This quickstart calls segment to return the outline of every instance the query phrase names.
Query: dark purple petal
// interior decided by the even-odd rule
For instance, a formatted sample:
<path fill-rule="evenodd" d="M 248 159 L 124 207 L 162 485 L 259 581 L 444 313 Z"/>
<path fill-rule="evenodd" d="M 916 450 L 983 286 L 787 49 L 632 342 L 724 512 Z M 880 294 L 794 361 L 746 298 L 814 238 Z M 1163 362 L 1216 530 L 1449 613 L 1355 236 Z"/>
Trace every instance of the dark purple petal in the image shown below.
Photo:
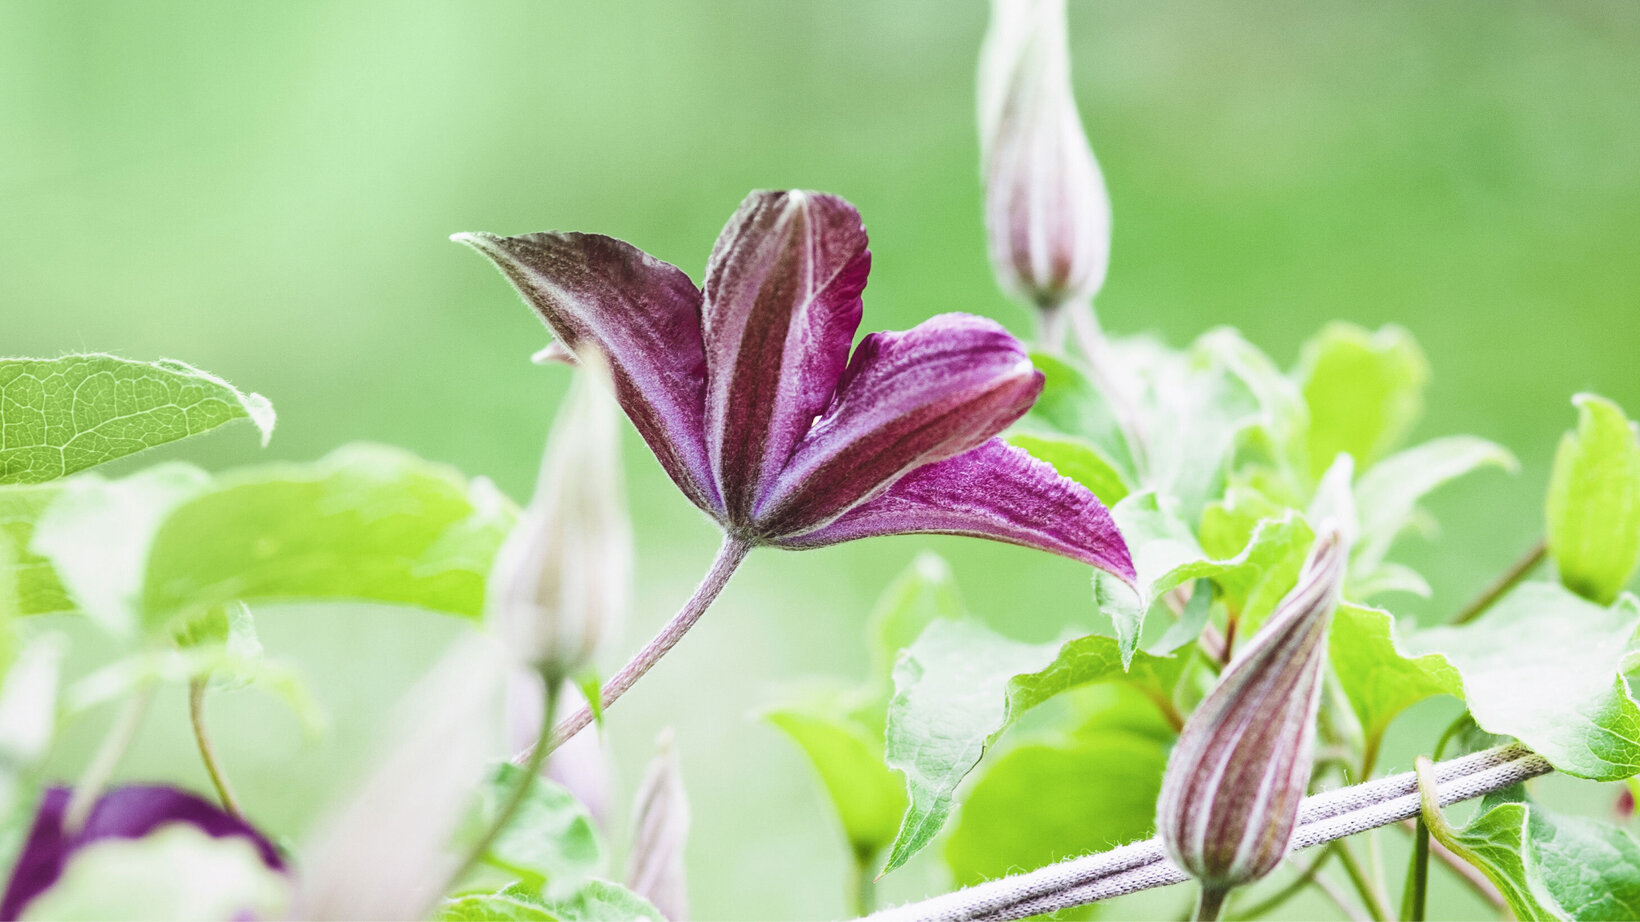
<path fill-rule="evenodd" d="M 571 352 L 589 341 L 607 356 L 620 404 L 672 479 L 697 506 L 718 515 L 722 508 L 706 456 L 703 421 L 706 368 L 701 329 L 701 294 L 684 272 L 621 241 L 601 235 L 550 232 L 512 237 L 462 233 L 451 238 L 469 245 L 490 258 Z"/>
<path fill-rule="evenodd" d="M 52 787 L 45 792 L 28 837 L 19 856 L 0 905 L 0 920 L 17 919 L 28 902 L 55 883 L 75 851 L 99 840 L 117 838 L 138 839 L 167 824 L 178 822 L 190 824 L 212 837 L 242 836 L 252 842 L 269 868 L 284 871 L 285 863 L 270 841 L 250 825 L 191 793 L 164 786 L 132 785 L 109 790 L 96 802 L 79 832 L 69 835 L 62 827 L 71 792 L 67 787 Z"/>
<path fill-rule="evenodd" d="M 1052 552 L 1090 564 L 1131 582 L 1135 575 L 1128 549 L 1107 509 L 1090 491 L 1019 449 L 995 437 L 975 449 L 913 471 L 876 498 L 854 508 L 835 521 L 813 532 L 775 542 L 780 546 L 796 548 L 817 547 L 865 537 L 913 533 L 940 533 L 981 537 Z"/>
<path fill-rule="evenodd" d="M 832 397 L 861 318 L 861 295 L 870 267 L 867 237 L 856 209 L 840 198 L 809 191 L 751 193 L 722 231 L 709 263 L 705 283 L 704 337 L 708 370 L 706 421 L 710 455 L 731 523 L 749 525 L 756 500 Z"/>
<path fill-rule="evenodd" d="M 862 340 L 838 385 L 836 397 L 799 446 L 772 489 L 763 496 L 756 511 L 755 533 L 770 540 L 811 531 L 879 492 L 912 469 L 962 453 L 993 436 L 1026 412 L 1042 388 L 1043 375 L 1033 368 L 1022 345 L 995 321 L 964 314 L 939 315 L 906 332 L 873 333 Z"/>

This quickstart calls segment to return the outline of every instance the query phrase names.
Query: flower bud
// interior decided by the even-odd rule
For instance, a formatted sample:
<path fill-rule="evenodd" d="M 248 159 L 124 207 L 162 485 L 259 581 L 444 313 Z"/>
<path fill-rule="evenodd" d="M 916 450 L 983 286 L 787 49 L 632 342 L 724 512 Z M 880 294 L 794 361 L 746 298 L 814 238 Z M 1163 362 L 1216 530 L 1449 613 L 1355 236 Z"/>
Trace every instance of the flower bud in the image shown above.
<path fill-rule="evenodd" d="M 549 681 L 560 681 L 587 666 L 601 640 L 614 632 L 627 606 L 632 556 L 630 529 L 620 483 L 619 411 L 611 393 L 606 363 L 590 349 L 584 351 L 569 395 L 549 438 L 535 495 L 498 552 L 491 573 L 486 602 L 487 617 L 497 638 L 522 662 L 546 675 Z"/>
<path fill-rule="evenodd" d="M 1349 551 L 1336 526 L 1329 522 L 1323 526 L 1296 585 L 1231 664 L 1185 724 L 1169 760 L 1158 801 L 1157 829 L 1174 863 L 1202 882 L 1204 898 L 1256 880 L 1274 869 L 1287 854 L 1312 768 L 1317 713 L 1323 682 L 1328 624 L 1338 603 Z"/>
<path fill-rule="evenodd" d="M 1071 87 L 1064 0 L 993 0 L 991 23 L 982 57 L 979 79 L 979 113 L 989 250 L 1000 284 L 1014 296 L 1033 302 L 1050 315 L 1067 302 L 1092 298 L 1104 283 L 1109 257 L 1111 218 L 1107 191 L 1077 111 Z"/>
<path fill-rule="evenodd" d="M 658 751 L 639 789 L 634 806 L 634 829 L 628 861 L 628 885 L 632 891 L 647 899 L 671 922 L 682 922 L 689 917 L 684 853 L 690 822 L 690 812 L 670 728 L 663 731 L 657 741 Z"/>

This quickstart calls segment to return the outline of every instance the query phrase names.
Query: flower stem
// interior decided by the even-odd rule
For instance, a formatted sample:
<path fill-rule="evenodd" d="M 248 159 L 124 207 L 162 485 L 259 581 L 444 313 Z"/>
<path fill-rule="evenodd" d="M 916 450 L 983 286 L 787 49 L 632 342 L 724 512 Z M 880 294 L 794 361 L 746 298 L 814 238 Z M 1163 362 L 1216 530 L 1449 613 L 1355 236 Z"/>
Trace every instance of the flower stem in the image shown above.
<path fill-rule="evenodd" d="M 1491 585 L 1461 610 L 1450 623 L 1457 625 L 1467 623 L 1480 616 L 1530 573 L 1547 556 L 1546 540 L 1541 539 Z"/>
<path fill-rule="evenodd" d="M 208 686 L 208 676 L 198 676 L 189 681 L 189 708 L 190 718 L 198 750 L 209 778 L 225 810 L 235 816 L 242 816 L 242 811 L 216 755 L 205 724 L 204 702 Z"/>
<path fill-rule="evenodd" d="M 601 688 L 602 709 L 607 710 L 673 647 L 677 644 L 712 604 L 751 549 L 751 544 L 733 536 L 726 536 L 717 556 L 699 586 L 678 612 L 651 641 Z M 530 750 L 516 754 L 512 760 L 517 764 L 523 764 L 535 758 L 535 750 L 543 747 L 550 752 L 588 726 L 594 719 L 589 705 L 580 709 L 562 722 Z"/>
<path fill-rule="evenodd" d="M 560 676 L 546 676 L 539 741 L 531 750 L 518 781 L 492 822 L 448 880 L 443 892 L 450 892 L 477 865 L 509 824 L 527 797 L 550 751 L 550 747 L 545 744 L 551 733 L 554 715 L 563 681 Z"/>
<path fill-rule="evenodd" d="M 93 807 L 133 740 L 152 702 L 156 689 L 155 683 L 145 681 L 135 689 L 116 718 L 103 742 L 75 786 L 64 814 L 63 829 L 70 834 L 78 832 L 83 826 Z"/>
<path fill-rule="evenodd" d="M 1315 859 L 1296 877 L 1281 889 L 1267 898 L 1244 910 L 1238 908 L 1233 918 L 1240 920 L 1255 920 L 1265 918 L 1270 912 L 1301 892 L 1313 882 L 1317 874 L 1333 854 L 1331 846 L 1321 849 L 1321 854 Z"/>
<path fill-rule="evenodd" d="M 1387 907 L 1387 902 L 1372 883 L 1363 867 L 1346 842 L 1340 839 L 1334 845 L 1341 863 L 1367 909 L 1370 917 L 1376 922 L 1385 922 L 1392 917 Z"/>
<path fill-rule="evenodd" d="M 867 916 L 876 909 L 876 874 L 874 870 L 874 856 L 870 857 L 857 857 L 855 869 L 855 906 L 858 916 Z"/>
<path fill-rule="evenodd" d="M 1221 916 L 1226 898 L 1230 892 L 1229 888 L 1209 885 L 1204 883 L 1201 887 L 1193 916 L 1194 922 L 1216 922 Z"/>
<path fill-rule="evenodd" d="M 1428 877 L 1430 853 L 1430 837 L 1427 825 L 1421 819 L 1416 826 L 1414 844 L 1402 904 L 1401 918 L 1410 922 L 1424 922 L 1426 914 Z"/>

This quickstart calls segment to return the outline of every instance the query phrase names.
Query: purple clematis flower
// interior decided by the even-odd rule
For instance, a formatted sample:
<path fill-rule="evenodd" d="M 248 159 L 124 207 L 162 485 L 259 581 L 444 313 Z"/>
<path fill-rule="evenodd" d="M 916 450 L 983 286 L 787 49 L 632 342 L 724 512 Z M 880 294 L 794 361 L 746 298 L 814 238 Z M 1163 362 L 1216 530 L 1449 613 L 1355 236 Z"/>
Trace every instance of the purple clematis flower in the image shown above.
<path fill-rule="evenodd" d="M 211 837 L 242 836 L 250 840 L 269 869 L 284 871 L 285 863 L 270 841 L 252 826 L 199 797 L 175 788 L 156 785 L 130 785 L 108 791 L 96 801 L 79 831 L 70 833 L 64 829 L 64 818 L 72 795 L 69 787 L 51 787 L 45 793 L 0 904 L 0 920 L 17 919 L 28 903 L 56 883 L 76 851 L 97 841 L 115 838 L 139 839 L 170 823 L 189 823 Z"/>
<path fill-rule="evenodd" d="M 675 483 L 741 546 L 817 547 L 869 536 L 914 533 L 966 534 L 1047 550 L 1132 580 L 1132 560 L 1108 512 L 1089 491 L 994 436 L 1029 409 L 1044 384 L 1020 343 L 995 322 L 966 314 L 941 314 L 907 331 L 869 334 L 851 351 L 870 263 L 866 232 L 853 205 L 831 195 L 795 191 L 752 193 L 728 222 L 708 263 L 703 291 L 682 271 L 610 236 L 554 232 L 511 237 L 467 233 L 455 236 L 491 258 L 571 353 L 591 345 L 608 357 L 619 402 Z"/>

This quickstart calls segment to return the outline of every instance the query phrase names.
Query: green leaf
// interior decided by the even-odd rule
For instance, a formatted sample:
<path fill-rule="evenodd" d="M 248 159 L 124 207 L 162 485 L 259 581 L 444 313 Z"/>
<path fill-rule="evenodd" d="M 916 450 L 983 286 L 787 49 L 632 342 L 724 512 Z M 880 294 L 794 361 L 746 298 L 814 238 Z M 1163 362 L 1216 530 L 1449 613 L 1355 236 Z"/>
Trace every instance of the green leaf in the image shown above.
<path fill-rule="evenodd" d="M 1361 723 L 1369 751 L 1376 751 L 1391 720 L 1407 707 L 1426 698 L 1444 694 L 1463 698 L 1463 682 L 1456 668 L 1438 653 L 1412 657 L 1402 653 L 1393 616 L 1385 611 L 1345 603 L 1337 608 L 1329 636 L 1329 660 L 1352 707 Z"/>
<path fill-rule="evenodd" d="M 1020 432 L 1007 435 L 1008 442 L 1054 467 L 1060 475 L 1081 484 L 1109 507 L 1128 495 L 1130 491 L 1121 474 L 1110 460 L 1089 442 L 1077 437 Z"/>
<path fill-rule="evenodd" d="M 359 444 L 340 449 L 314 464 L 272 464 L 222 475 L 211 489 L 176 508 L 153 539 L 142 604 L 149 623 L 169 623 L 177 614 L 187 618 L 234 600 L 352 598 L 407 605 L 476 618 L 481 614 L 484 584 L 493 554 L 515 519 L 517 510 L 484 479 L 469 482 L 453 469 L 422 460 L 399 449 Z"/>
<path fill-rule="evenodd" d="M 502 892 L 491 894 L 474 894 L 444 901 L 435 912 L 432 918 L 438 922 L 558 922 L 560 917 L 553 914 L 544 903 Z"/>
<path fill-rule="evenodd" d="M 954 807 L 955 790 L 1004 730 L 1032 707 L 1065 690 L 1100 680 L 1123 679 L 1144 690 L 1155 701 L 1167 703 L 1182 666 L 1180 659 L 1136 655 L 1125 674 L 1122 651 L 1112 637 L 1090 636 L 1064 642 L 1031 645 L 1002 637 L 975 620 L 933 622 L 898 662 L 894 671 L 896 693 L 888 708 L 886 747 L 887 764 L 905 774 L 909 803 L 883 873 L 899 868 L 937 835 Z"/>
<path fill-rule="evenodd" d="M 67 694 L 66 711 L 70 717 L 129 696 L 139 687 L 150 684 L 185 684 L 198 677 L 210 677 L 213 687 L 225 691 L 254 686 L 276 696 L 287 705 L 310 736 L 317 736 L 325 730 L 328 720 L 300 672 L 281 661 L 262 658 L 259 650 L 252 656 L 244 656 L 225 644 L 209 644 L 181 649 L 145 649 L 107 665 L 76 681 Z"/>
<path fill-rule="evenodd" d="M 1031 359 L 1036 368 L 1044 374 L 1044 387 L 1037 400 L 1021 424 L 1021 430 L 1035 434 L 1055 434 L 1073 436 L 1083 440 L 1116 470 L 1124 483 L 1136 482 L 1137 469 L 1132 451 L 1107 398 L 1084 371 L 1060 357 L 1044 352 L 1031 352 Z"/>
<path fill-rule="evenodd" d="M 24 917 L 33 920 L 88 920 L 280 918 L 289 887 L 285 874 L 266 867 L 255 847 L 244 836 L 213 838 L 191 825 L 175 822 L 139 839 L 102 839 L 76 851 L 57 883 L 29 903 Z"/>
<path fill-rule="evenodd" d="M 532 886 L 546 885 L 551 896 L 567 896 L 578 890 L 590 876 L 601 870 L 606 858 L 594 824 L 583 806 L 566 788 L 538 776 L 512 819 L 491 844 L 483 858 L 487 864 L 524 879 Z M 502 806 L 523 779 L 523 768 L 503 762 L 495 768 L 481 794 L 480 803 L 468 828 L 475 830 L 489 829 Z"/>
<path fill-rule="evenodd" d="M 966 611 L 949 564 L 936 554 L 925 552 L 918 555 L 911 564 L 879 597 L 868 619 L 867 632 L 871 642 L 872 677 L 882 679 L 882 704 L 892 693 L 892 670 L 900 652 L 911 645 L 933 620 L 962 618 Z"/>
<path fill-rule="evenodd" d="M 1593 604 L 1554 584 L 1524 583 L 1497 603 L 1484 617 L 1466 625 L 1425 629 L 1398 641 L 1388 614 L 1343 605 L 1333 626 L 1331 653 L 1342 684 L 1364 726 L 1381 728 L 1401 709 L 1425 697 L 1453 691 L 1453 672 L 1461 679 L 1461 692 L 1478 726 L 1489 732 L 1517 738 L 1565 773 L 1597 780 L 1618 780 L 1640 772 L 1640 711 L 1621 672 L 1627 642 L 1640 624 L 1640 605 L 1629 595 L 1607 609 Z"/>
<path fill-rule="evenodd" d="M 1353 325 L 1333 322 L 1303 346 L 1298 377 L 1309 412 L 1307 452 L 1312 478 L 1319 478 L 1340 452 L 1352 455 L 1361 469 L 1366 469 L 1400 444 L 1422 413 L 1423 391 L 1429 376 L 1427 360 L 1409 332 L 1398 326 L 1387 326 L 1374 333 Z"/>
<path fill-rule="evenodd" d="M 1565 586 L 1599 604 L 1610 604 L 1633 574 L 1640 555 L 1640 440 L 1635 426 L 1615 403 L 1587 392 L 1573 397 L 1580 414 L 1577 431 L 1564 435 L 1555 458 L 1547 499 L 1547 545 Z"/>
<path fill-rule="evenodd" d="M 204 471 L 186 464 L 164 464 L 112 482 L 92 473 L 64 482 L 54 500 L 35 524 L 32 549 L 48 559 L 72 601 L 87 617 L 117 638 L 130 639 L 143 627 L 159 630 L 167 625 L 143 618 L 142 601 L 145 573 L 154 536 L 173 508 L 206 490 L 211 480 Z"/>
<path fill-rule="evenodd" d="M 645 920 L 649 922 L 668 922 L 660 912 L 646 899 L 619 885 L 599 879 L 591 879 L 572 897 L 547 904 L 556 918 L 565 922 L 597 922 Z"/>
<path fill-rule="evenodd" d="M 46 482 L 156 446 L 202 433 L 236 419 L 249 419 L 260 429 L 264 445 L 272 433 L 276 414 L 263 396 L 241 392 L 216 376 L 177 361 L 139 362 L 98 353 L 52 359 L 0 358 L 0 425 L 7 434 L 0 451 L 0 484 Z"/>
<path fill-rule="evenodd" d="M 1172 733 L 1156 716 L 1154 705 L 1136 693 L 1111 696 L 1110 709 L 1127 712 L 1115 720 L 1109 711 L 1099 713 L 1097 722 L 1063 738 L 1012 748 L 987 767 L 969 792 L 945 850 L 945 859 L 960 886 L 1098 851 L 1145 837 L 1150 833 Z"/>
<path fill-rule="evenodd" d="M 844 692 L 823 697 L 814 696 L 808 701 L 771 708 L 761 716 L 788 735 L 801 747 L 821 779 L 838 814 L 846 838 L 856 859 L 863 863 L 870 860 L 893 841 L 908 803 L 903 778 L 884 763 L 883 727 L 880 721 L 874 726 L 862 716 Z"/>
<path fill-rule="evenodd" d="M 13 558 L 8 568 L 19 614 L 30 615 L 71 611 L 75 606 L 48 559 L 30 550 L 37 521 L 61 491 L 61 484 L 16 486 L 0 485 L 0 535 L 11 545 Z"/>
<path fill-rule="evenodd" d="M 1363 579 L 1372 579 L 1395 540 L 1413 519 L 1417 503 L 1426 495 L 1447 482 L 1486 466 L 1495 466 L 1512 473 L 1518 464 L 1508 451 L 1488 441 L 1468 436 L 1456 436 L 1437 439 L 1398 453 L 1373 466 L 1362 475 L 1355 488 L 1356 503 L 1360 518 L 1360 530 L 1351 567 Z"/>

